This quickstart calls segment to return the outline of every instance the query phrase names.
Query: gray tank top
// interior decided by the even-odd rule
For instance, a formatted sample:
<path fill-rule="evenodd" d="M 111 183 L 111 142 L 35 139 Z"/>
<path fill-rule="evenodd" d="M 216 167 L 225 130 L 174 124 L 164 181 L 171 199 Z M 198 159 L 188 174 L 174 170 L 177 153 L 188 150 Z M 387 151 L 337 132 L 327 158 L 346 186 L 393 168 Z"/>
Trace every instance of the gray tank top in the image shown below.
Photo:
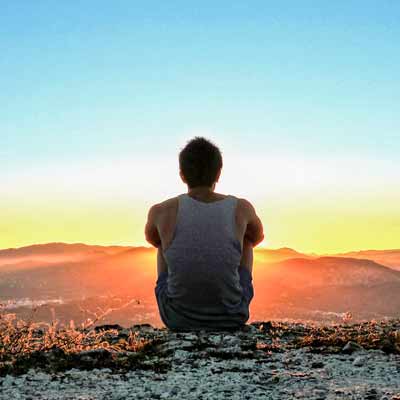
<path fill-rule="evenodd" d="M 173 309 L 193 319 L 206 316 L 212 319 L 213 314 L 218 320 L 223 314 L 247 313 L 243 309 L 243 290 L 240 284 L 238 268 L 240 263 L 242 253 L 241 244 L 235 233 L 235 212 L 238 198 L 229 194 L 225 199 L 207 203 L 193 199 L 186 193 L 178 195 L 178 210 L 175 229 L 171 244 L 163 253 L 168 267 L 167 296 Z"/>

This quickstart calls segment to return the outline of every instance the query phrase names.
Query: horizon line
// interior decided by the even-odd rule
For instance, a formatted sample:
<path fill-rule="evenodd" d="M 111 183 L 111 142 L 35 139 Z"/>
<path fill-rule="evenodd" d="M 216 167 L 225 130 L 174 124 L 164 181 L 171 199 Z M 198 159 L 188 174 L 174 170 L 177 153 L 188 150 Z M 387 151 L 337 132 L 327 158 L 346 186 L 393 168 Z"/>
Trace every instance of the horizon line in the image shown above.
<path fill-rule="evenodd" d="M 0 251 L 11 250 L 15 250 L 24 248 L 28 247 L 50 245 L 58 244 L 67 245 L 82 245 L 87 246 L 110 247 L 140 248 L 148 249 L 152 249 L 156 250 L 157 248 L 153 246 L 135 245 L 111 244 L 90 244 L 82 242 L 75 242 L 56 241 L 52 242 L 34 243 L 16 247 L 0 248 Z M 296 252 L 300 254 L 309 255 L 326 255 L 343 254 L 360 252 L 373 251 L 400 251 L 400 249 L 370 249 L 372 248 L 346 251 L 340 251 L 332 253 L 319 253 L 312 251 L 310 252 L 300 251 L 288 246 L 284 246 L 276 248 L 259 245 L 259 246 L 254 247 L 254 251 L 263 250 L 270 250 L 274 251 L 283 250 L 290 250 Z"/>

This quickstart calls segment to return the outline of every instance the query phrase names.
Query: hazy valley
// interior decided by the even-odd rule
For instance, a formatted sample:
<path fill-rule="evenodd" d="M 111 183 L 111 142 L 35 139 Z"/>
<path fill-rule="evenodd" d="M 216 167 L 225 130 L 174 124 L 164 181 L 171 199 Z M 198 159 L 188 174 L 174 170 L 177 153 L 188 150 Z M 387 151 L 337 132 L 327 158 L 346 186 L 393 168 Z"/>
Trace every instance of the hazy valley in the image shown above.
<path fill-rule="evenodd" d="M 156 326 L 162 326 L 157 310 L 154 294 L 156 278 L 156 252 L 155 248 L 115 246 L 92 246 L 81 244 L 50 243 L 13 249 L 0 250 L 0 300 L 7 312 L 14 313 L 24 318 L 31 316 L 36 321 L 50 321 L 56 319 L 61 323 L 69 324 L 72 319 L 76 325 L 105 313 L 98 323 L 117 323 L 128 326 L 138 323 L 149 323 Z M 289 248 L 275 249 L 256 249 L 254 255 L 255 260 L 253 273 L 255 296 L 251 305 L 251 321 L 274 319 L 298 319 L 317 322 L 337 322 L 351 315 L 353 321 L 400 317 L 400 250 L 376 251 L 367 251 L 325 256 L 301 254 Z M 36 308 L 32 315 L 32 307 Z"/>

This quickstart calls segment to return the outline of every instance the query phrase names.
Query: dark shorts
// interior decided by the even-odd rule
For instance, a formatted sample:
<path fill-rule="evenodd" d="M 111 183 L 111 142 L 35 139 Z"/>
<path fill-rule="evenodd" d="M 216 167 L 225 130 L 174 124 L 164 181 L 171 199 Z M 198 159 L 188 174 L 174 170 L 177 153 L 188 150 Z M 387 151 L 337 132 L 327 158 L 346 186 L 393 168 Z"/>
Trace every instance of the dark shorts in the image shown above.
<path fill-rule="evenodd" d="M 247 311 L 247 317 L 245 317 L 246 322 L 248 318 L 248 308 L 252 299 L 254 296 L 254 290 L 252 280 L 252 275 L 247 268 L 243 266 L 239 266 L 238 270 L 240 279 L 240 283 L 243 289 L 243 302 Z M 167 285 L 168 272 L 165 271 L 160 273 L 156 282 L 155 293 L 158 305 L 161 318 L 163 320 L 164 324 L 168 326 L 168 322 L 166 319 L 164 311 L 166 295 Z"/>

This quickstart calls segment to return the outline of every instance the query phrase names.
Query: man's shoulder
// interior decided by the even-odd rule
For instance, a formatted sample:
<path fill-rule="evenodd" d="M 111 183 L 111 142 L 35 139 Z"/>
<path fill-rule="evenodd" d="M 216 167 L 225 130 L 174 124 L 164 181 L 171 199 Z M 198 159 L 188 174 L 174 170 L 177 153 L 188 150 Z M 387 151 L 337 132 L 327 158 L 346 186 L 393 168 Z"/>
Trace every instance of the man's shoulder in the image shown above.
<path fill-rule="evenodd" d="M 167 208 L 173 206 L 175 206 L 178 201 L 179 194 L 177 196 L 165 199 L 158 203 L 159 208 Z"/>
<path fill-rule="evenodd" d="M 237 203 L 239 208 L 245 212 L 251 213 L 255 211 L 254 207 L 250 201 L 245 198 L 238 197 L 234 196 L 237 198 Z"/>
<path fill-rule="evenodd" d="M 154 204 L 151 208 L 152 209 L 154 214 L 159 215 L 172 209 L 176 208 L 176 207 L 178 203 L 178 199 L 179 195 L 174 197 L 168 198 L 159 202 L 159 203 Z"/>

